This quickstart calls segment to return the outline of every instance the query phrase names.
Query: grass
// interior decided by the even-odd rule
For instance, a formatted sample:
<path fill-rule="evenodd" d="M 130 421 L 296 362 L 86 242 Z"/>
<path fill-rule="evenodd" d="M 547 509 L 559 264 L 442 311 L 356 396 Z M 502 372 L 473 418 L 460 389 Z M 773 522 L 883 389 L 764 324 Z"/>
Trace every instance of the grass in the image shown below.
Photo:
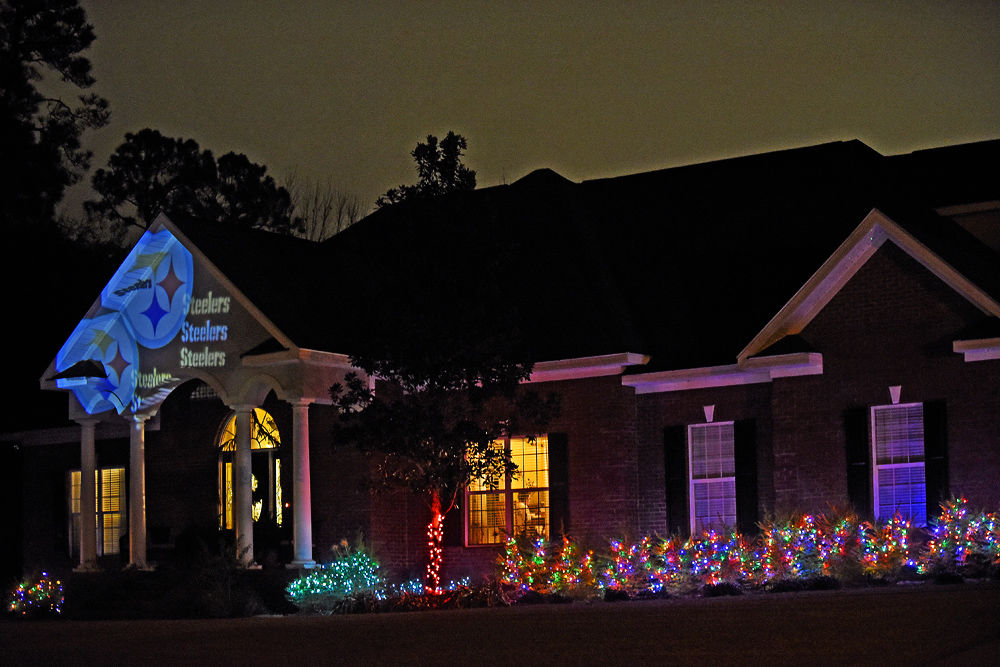
<path fill-rule="evenodd" d="M 345 664 L 513 663 L 524 664 L 787 664 L 807 661 L 822 664 L 982 663 L 1000 651 L 1000 583 L 993 581 L 943 586 L 931 584 L 728 597 L 519 606 L 502 608 L 331 616 L 273 616 L 238 619 L 105 621 L 5 621 L 0 624 L 0 662 L 7 664 L 91 664 L 99 661 L 117 664 L 250 664 L 315 662 Z"/>

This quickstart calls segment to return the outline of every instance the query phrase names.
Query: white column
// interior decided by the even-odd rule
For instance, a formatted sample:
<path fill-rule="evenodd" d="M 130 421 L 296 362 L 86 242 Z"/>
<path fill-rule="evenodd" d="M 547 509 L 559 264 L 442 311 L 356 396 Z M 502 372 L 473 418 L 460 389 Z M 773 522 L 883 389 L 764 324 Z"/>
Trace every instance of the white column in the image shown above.
<path fill-rule="evenodd" d="M 251 416 L 252 406 L 239 406 L 235 408 L 236 448 L 234 459 L 234 522 L 236 533 L 236 555 L 238 560 L 246 566 L 253 562 L 252 476 L 251 439 Z"/>
<path fill-rule="evenodd" d="M 142 569 L 147 569 L 145 485 L 144 425 L 149 415 L 133 414 L 130 432 L 130 469 L 129 492 L 129 529 L 130 565 Z"/>
<path fill-rule="evenodd" d="M 80 498 L 80 561 L 76 571 L 92 571 L 97 569 L 96 540 L 96 499 L 95 476 L 96 466 L 95 443 L 95 430 L 98 419 L 82 419 L 77 420 L 81 427 L 81 450 L 80 465 L 81 469 Z"/>
<path fill-rule="evenodd" d="M 292 565 L 301 568 L 315 568 L 312 551 L 311 491 L 309 449 L 309 430 L 308 401 L 302 400 L 292 403 L 293 419 L 293 463 L 294 493 L 293 497 L 294 555 Z"/>

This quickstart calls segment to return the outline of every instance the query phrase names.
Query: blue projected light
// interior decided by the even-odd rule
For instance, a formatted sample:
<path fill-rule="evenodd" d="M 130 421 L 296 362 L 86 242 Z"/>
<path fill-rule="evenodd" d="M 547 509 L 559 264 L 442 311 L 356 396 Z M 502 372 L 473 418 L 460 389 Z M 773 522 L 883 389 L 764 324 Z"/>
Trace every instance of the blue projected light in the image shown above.
<path fill-rule="evenodd" d="M 189 251 L 166 229 L 154 233 L 146 232 L 101 293 L 101 303 L 105 308 L 122 313 L 138 344 L 150 349 L 157 349 L 169 343 L 181 328 L 189 307 L 193 286 L 193 258 Z"/>
<path fill-rule="evenodd" d="M 83 408 L 89 415 L 113 409 L 122 414 L 131 400 L 134 392 L 139 357 L 136 342 L 121 313 L 113 312 L 81 321 L 56 356 L 56 371 L 61 372 L 79 361 L 94 360 L 102 362 L 108 378 L 76 378 L 55 380 L 58 387 L 72 390 Z"/>

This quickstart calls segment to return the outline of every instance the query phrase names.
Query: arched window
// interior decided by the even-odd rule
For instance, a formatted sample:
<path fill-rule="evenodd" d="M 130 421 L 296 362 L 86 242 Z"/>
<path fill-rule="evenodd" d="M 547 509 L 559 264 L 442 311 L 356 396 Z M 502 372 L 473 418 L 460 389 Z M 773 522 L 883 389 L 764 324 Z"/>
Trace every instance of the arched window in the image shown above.
<path fill-rule="evenodd" d="M 280 435 L 273 417 L 264 409 L 256 408 L 251 412 L 252 512 L 254 522 L 266 521 L 277 526 L 283 525 L 283 506 L 281 476 Z M 233 508 L 234 458 L 236 447 L 236 416 L 234 413 L 227 421 L 218 438 L 219 460 L 219 527 L 230 531 L 234 526 Z"/>

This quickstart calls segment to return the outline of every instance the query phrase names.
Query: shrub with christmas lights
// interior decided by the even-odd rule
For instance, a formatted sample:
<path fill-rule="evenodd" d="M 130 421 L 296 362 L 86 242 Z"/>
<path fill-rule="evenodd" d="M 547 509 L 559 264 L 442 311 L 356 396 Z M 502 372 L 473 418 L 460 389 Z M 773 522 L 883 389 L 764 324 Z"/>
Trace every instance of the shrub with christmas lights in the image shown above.
<path fill-rule="evenodd" d="M 61 614 L 65 599 L 61 581 L 52 578 L 44 571 L 36 581 L 25 581 L 21 583 L 11 592 L 8 605 L 8 613 L 22 617 L 52 616 Z"/>
<path fill-rule="evenodd" d="M 921 555 L 920 571 L 935 575 L 947 574 L 973 577 L 994 574 L 1000 571 L 1000 515 L 992 512 L 970 511 L 967 498 L 954 497 L 941 504 L 941 514 L 932 522 L 931 537 Z"/>
<path fill-rule="evenodd" d="M 880 522 L 862 522 L 857 530 L 863 570 L 866 574 L 881 578 L 892 578 L 898 575 L 904 567 L 916 568 L 917 564 L 913 557 L 910 538 L 913 529 L 911 521 L 896 513 L 890 519 Z"/>
<path fill-rule="evenodd" d="M 759 560 L 746 539 L 733 530 L 712 530 L 703 531 L 701 535 L 693 536 L 685 545 L 685 550 L 690 557 L 690 573 L 706 585 L 717 585 L 723 582 L 737 584 L 749 580 Z"/>
<path fill-rule="evenodd" d="M 294 580 L 286 586 L 286 597 L 301 608 L 317 610 L 329 609 L 345 598 L 360 594 L 376 594 L 384 582 L 378 571 L 380 566 L 371 556 L 361 542 L 352 549 L 344 539 L 334 550 L 335 557 L 331 563 L 320 565 L 307 575 Z"/>

